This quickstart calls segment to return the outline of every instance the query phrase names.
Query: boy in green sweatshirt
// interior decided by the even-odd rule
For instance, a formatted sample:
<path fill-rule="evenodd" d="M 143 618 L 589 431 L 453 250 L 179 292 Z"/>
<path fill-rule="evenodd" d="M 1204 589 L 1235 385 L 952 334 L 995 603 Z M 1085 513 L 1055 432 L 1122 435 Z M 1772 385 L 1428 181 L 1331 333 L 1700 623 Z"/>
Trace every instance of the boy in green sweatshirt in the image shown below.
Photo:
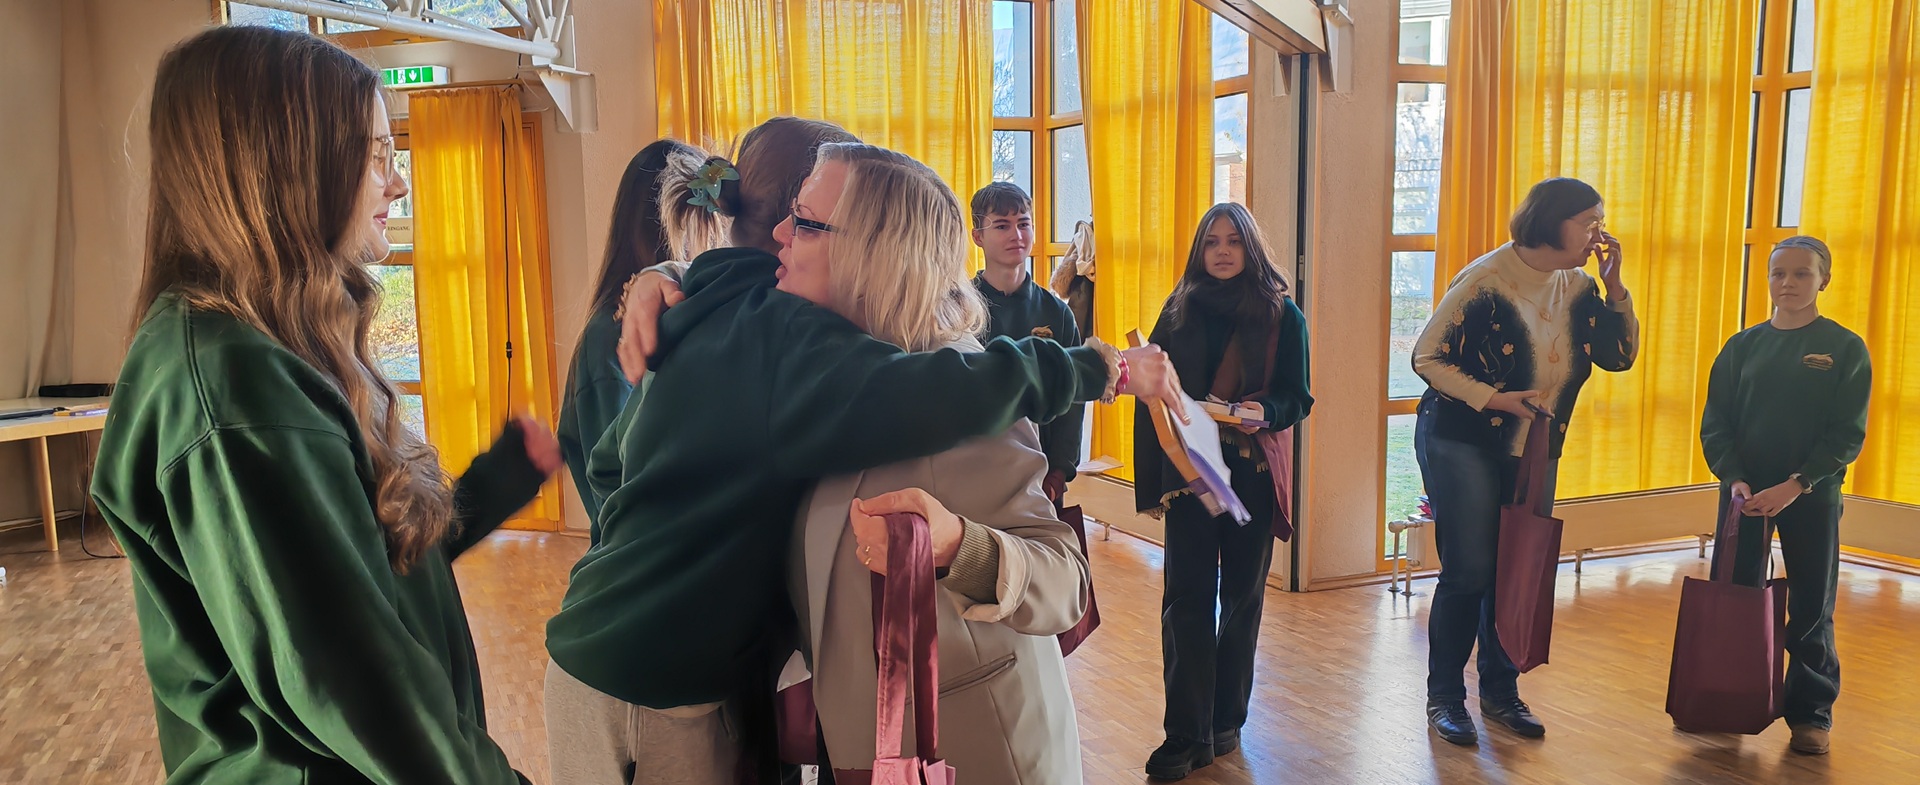
<path fill-rule="evenodd" d="M 1068 347 L 1081 345 L 1081 333 L 1068 304 L 1035 283 L 1028 267 L 1034 246 L 1030 198 L 1019 186 L 1005 182 L 990 184 L 972 195 L 972 240 L 985 254 L 985 267 L 973 280 L 989 309 L 988 336 L 1002 336 L 1016 340 L 1028 337 L 1048 338 Z M 1049 498 L 1059 505 L 1067 483 L 1076 477 L 1084 424 L 1084 405 L 1075 405 L 1064 415 L 1049 422 L 1037 422 L 1042 449 L 1049 463 L 1044 485 Z"/>
<path fill-rule="evenodd" d="M 1863 446 L 1872 379 L 1867 347 L 1856 334 L 1818 313 L 1817 296 L 1831 282 L 1831 255 L 1824 243 L 1811 237 L 1792 237 L 1777 244 L 1769 260 L 1769 292 L 1776 309 L 1771 319 L 1733 336 L 1713 363 L 1701 429 L 1702 448 L 1710 468 L 1722 482 L 1722 515 L 1735 500 L 1743 500 L 1743 520 L 1733 569 L 1735 582 L 1756 586 L 1765 582 L 1773 531 L 1777 529 L 1789 585 L 1787 641 L 1790 663 L 1786 679 L 1785 717 L 1792 730 L 1792 750 L 1807 754 L 1825 754 L 1839 687 L 1839 669 L 1833 631 L 1843 487 L 1847 466 L 1857 458 Z"/>

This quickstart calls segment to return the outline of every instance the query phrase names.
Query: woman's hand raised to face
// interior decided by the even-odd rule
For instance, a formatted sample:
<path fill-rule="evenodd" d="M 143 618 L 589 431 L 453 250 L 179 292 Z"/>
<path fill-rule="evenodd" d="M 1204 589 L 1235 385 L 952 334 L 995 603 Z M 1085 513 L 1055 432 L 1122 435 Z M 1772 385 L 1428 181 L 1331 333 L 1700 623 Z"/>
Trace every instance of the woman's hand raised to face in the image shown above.
<path fill-rule="evenodd" d="M 1622 247 L 1620 241 L 1612 235 L 1603 231 L 1600 240 L 1595 246 L 1594 252 L 1598 260 L 1598 269 L 1601 280 L 1607 289 L 1607 298 L 1609 302 L 1615 302 L 1624 297 L 1626 291 L 1622 277 Z"/>
<path fill-rule="evenodd" d="M 1184 407 L 1178 404 L 1183 393 L 1179 385 L 1179 380 L 1170 358 L 1158 345 L 1149 344 L 1119 352 L 1127 364 L 1128 374 L 1125 384 L 1116 389 L 1117 393 L 1128 394 L 1145 401 L 1159 401 L 1169 404 L 1169 411 L 1184 424 L 1191 424 Z"/>
<path fill-rule="evenodd" d="M 620 362 L 629 383 L 637 385 L 647 371 L 646 362 L 658 346 L 658 322 L 665 310 L 685 299 L 678 285 L 665 274 L 643 272 L 630 281 L 624 294 L 620 328 L 621 335 L 617 349 Z"/>

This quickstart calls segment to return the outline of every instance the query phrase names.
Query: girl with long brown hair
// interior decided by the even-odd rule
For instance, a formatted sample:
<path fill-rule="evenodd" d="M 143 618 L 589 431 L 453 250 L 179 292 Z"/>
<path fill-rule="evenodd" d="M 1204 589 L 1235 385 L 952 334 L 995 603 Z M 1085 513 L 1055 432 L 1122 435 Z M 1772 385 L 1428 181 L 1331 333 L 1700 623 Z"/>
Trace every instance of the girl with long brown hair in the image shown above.
<path fill-rule="evenodd" d="M 1135 488 L 1137 510 L 1166 519 L 1162 630 L 1166 741 L 1149 757 L 1144 770 L 1151 777 L 1176 780 L 1237 749 L 1252 690 L 1255 657 L 1276 516 L 1288 514 L 1280 487 L 1291 488 L 1291 476 L 1277 476 L 1266 458 L 1273 436 L 1306 418 L 1311 408 L 1307 324 L 1265 236 L 1243 205 L 1224 203 L 1213 206 L 1198 224 L 1183 275 L 1166 302 L 1152 332 L 1152 342 L 1165 347 L 1188 396 L 1234 403 L 1257 412 L 1250 424 L 1218 427 L 1231 485 L 1253 518 L 1246 524 L 1213 514 L 1193 495 L 1154 437 L 1146 405 L 1136 407 Z"/>
<path fill-rule="evenodd" d="M 558 445 L 544 428 L 520 420 L 456 483 L 448 484 L 434 450 L 399 424 L 396 389 L 369 355 L 368 331 L 382 295 L 367 266 L 388 254 L 384 225 L 389 205 L 408 191 L 396 170 L 378 74 L 339 48 L 311 36 L 253 27 L 221 27 L 191 38 L 166 55 L 159 66 L 151 108 L 151 203 L 139 318 L 102 442 L 92 495 L 129 557 L 164 761 L 171 782 L 522 783 L 487 732 L 475 652 L 450 562 L 531 499 L 559 462 Z"/>

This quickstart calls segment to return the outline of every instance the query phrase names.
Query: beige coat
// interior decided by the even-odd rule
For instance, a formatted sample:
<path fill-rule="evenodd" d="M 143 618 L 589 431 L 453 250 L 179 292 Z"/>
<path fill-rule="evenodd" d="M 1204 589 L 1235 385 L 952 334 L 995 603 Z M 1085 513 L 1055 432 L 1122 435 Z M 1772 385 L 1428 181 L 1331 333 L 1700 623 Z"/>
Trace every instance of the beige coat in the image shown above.
<path fill-rule="evenodd" d="M 858 560 L 848 517 L 850 501 L 910 487 L 921 487 L 963 518 L 989 527 L 1000 549 L 997 605 L 981 605 L 937 583 L 940 751 L 964 785 L 1074 785 L 1083 781 L 1074 705 L 1056 635 L 1079 622 L 1091 592 L 1087 562 L 1070 528 L 1058 520 L 1039 486 L 1047 467 L 1033 424 L 1023 421 L 1004 434 L 974 441 L 935 456 L 822 480 L 802 507 L 794 542 L 793 593 L 797 614 L 807 629 L 808 662 L 814 676 L 813 689 L 830 762 L 838 768 L 867 768 L 875 757 L 876 672 L 873 638 L 870 572 Z M 911 749 L 913 735 L 910 710 L 906 740 Z"/>

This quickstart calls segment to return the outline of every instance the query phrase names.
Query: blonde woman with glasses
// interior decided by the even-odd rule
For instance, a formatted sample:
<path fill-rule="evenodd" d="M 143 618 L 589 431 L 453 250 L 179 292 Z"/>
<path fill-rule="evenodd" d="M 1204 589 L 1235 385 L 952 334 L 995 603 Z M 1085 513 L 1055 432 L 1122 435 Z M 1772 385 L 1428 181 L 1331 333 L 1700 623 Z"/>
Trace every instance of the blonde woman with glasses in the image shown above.
<path fill-rule="evenodd" d="M 788 589 L 802 627 L 801 651 L 809 658 L 830 783 L 832 768 L 866 768 L 874 758 L 875 681 L 870 573 L 886 569 L 886 539 L 879 515 L 914 511 L 929 519 L 943 603 L 937 603 L 943 756 L 967 777 L 994 783 L 1079 783 L 1082 766 L 1073 703 L 1056 634 L 1073 626 L 1085 611 L 1091 586 L 1087 564 L 1071 529 L 1058 520 L 1042 486 L 1048 464 L 1033 423 L 1025 421 L 933 455 L 826 478 L 814 487 L 795 528 Z M 985 305 L 967 273 L 967 220 L 957 197 L 928 167 L 902 154 L 866 145 L 827 145 L 796 203 L 793 220 L 775 232 L 782 245 L 781 287 L 840 314 L 873 336 L 911 351 L 979 351 L 986 318 Z"/>

